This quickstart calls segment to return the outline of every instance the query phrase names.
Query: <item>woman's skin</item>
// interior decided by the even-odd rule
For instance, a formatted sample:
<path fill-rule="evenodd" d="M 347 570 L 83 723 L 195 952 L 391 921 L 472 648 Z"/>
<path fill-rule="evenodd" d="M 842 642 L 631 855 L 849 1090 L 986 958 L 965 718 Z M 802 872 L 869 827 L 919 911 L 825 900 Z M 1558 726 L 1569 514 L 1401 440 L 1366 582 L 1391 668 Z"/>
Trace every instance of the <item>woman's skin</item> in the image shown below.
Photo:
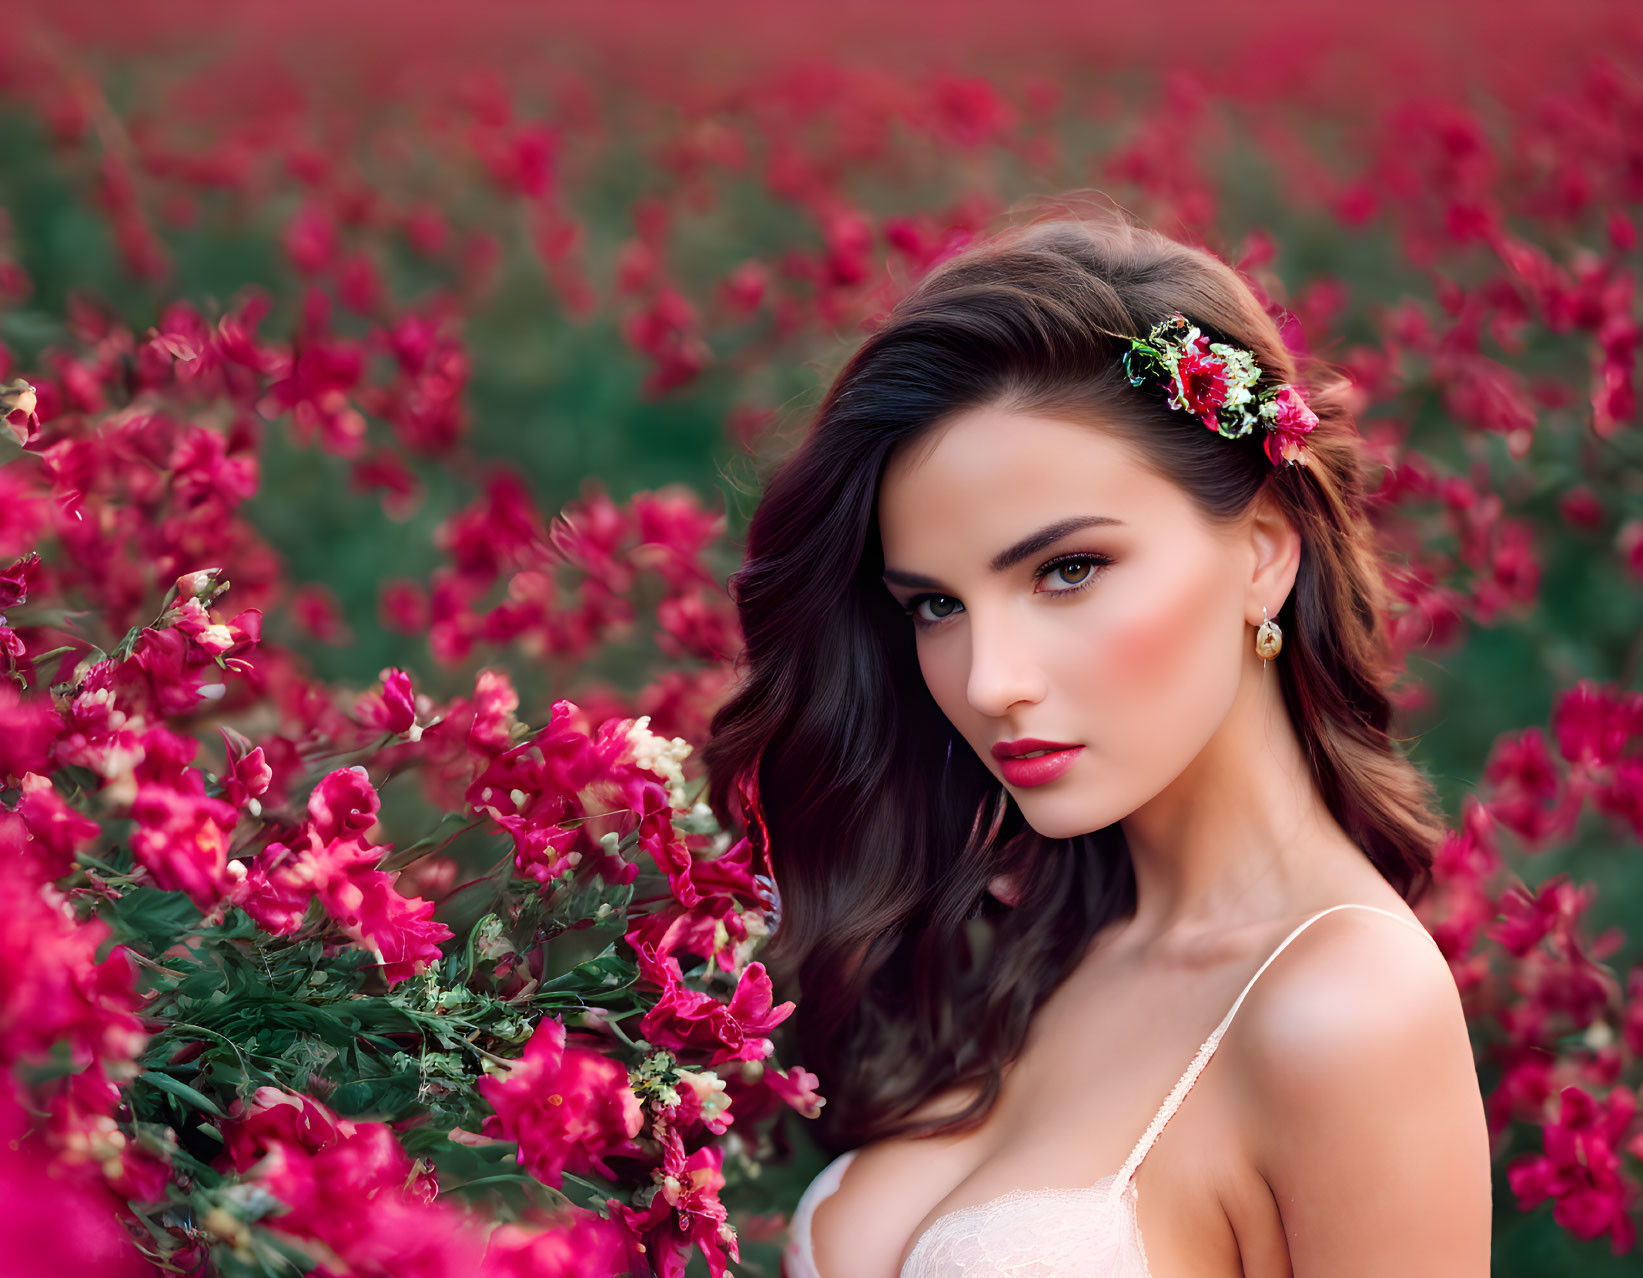
<path fill-rule="evenodd" d="M 986 407 L 957 415 L 888 463 L 877 507 L 889 592 L 929 625 L 915 632 L 922 677 L 955 731 L 1003 783 L 992 745 L 1025 736 L 1084 745 L 1069 771 L 1044 786 L 1008 789 L 1035 830 L 1066 837 L 1121 821 L 1134 862 L 1139 897 L 1135 917 L 1105 929 L 1037 1014 L 986 1123 L 960 1136 L 882 1141 L 860 1152 L 812 1220 L 815 1255 L 823 1278 L 894 1278 L 916 1238 L 943 1213 L 1017 1189 L 1088 1184 L 1117 1171 L 1176 1079 L 1263 960 L 1304 918 L 1334 903 L 1357 902 L 1416 917 L 1328 812 L 1283 705 L 1277 675 L 1254 653 L 1254 628 L 1288 598 L 1299 565 L 1300 539 L 1276 509 L 1260 500 L 1232 530 L 1207 525 L 1185 494 L 1100 426 Z M 1138 1215 L 1152 1274 L 1203 1278 L 1484 1278 L 1490 1265 L 1490 1161 L 1483 1108 L 1459 994 L 1437 948 L 1391 918 L 1352 909 L 1323 917 L 1286 948 L 1251 990 L 1218 1051 L 1137 1172 Z M 1091 518 L 1110 521 L 1070 532 L 996 571 L 994 557 L 1055 522 Z M 947 1112 L 963 1096 L 934 1096 L 923 1112 Z"/>

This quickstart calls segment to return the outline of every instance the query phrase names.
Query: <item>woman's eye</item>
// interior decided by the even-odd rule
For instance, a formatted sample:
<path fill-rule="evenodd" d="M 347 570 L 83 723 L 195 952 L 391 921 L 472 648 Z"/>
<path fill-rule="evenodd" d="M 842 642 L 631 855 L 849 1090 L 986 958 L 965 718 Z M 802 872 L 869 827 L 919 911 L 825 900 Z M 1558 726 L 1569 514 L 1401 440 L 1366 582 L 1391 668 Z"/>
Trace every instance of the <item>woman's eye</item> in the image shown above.
<path fill-rule="evenodd" d="M 1111 563 L 1110 559 L 1099 555 L 1067 556 L 1044 566 L 1035 575 L 1035 582 L 1059 575 L 1062 584 L 1057 587 L 1036 592 L 1055 595 L 1071 595 L 1090 585 L 1101 568 Z M 963 609 L 963 604 L 951 596 L 927 594 L 911 598 L 903 609 L 919 626 L 926 627 L 938 624 Z M 924 611 L 929 604 L 929 612 Z"/>
<path fill-rule="evenodd" d="M 1091 585 L 1101 569 L 1111 564 L 1112 560 L 1102 555 L 1070 555 L 1047 565 L 1040 569 L 1037 575 L 1038 580 L 1059 576 L 1064 584 L 1062 587 L 1043 590 L 1038 593 L 1069 595 Z"/>
<path fill-rule="evenodd" d="M 957 601 L 950 597 L 939 595 L 925 595 L 911 601 L 906 610 L 916 620 L 926 624 L 944 619 L 956 610 Z M 925 616 L 919 611 L 926 603 L 931 606 L 931 616 Z"/>
<path fill-rule="evenodd" d="M 1094 561 L 1089 559 L 1065 560 L 1051 569 L 1045 574 L 1045 578 L 1061 575 L 1063 582 L 1072 587 L 1084 584 L 1088 581 L 1096 566 Z"/>

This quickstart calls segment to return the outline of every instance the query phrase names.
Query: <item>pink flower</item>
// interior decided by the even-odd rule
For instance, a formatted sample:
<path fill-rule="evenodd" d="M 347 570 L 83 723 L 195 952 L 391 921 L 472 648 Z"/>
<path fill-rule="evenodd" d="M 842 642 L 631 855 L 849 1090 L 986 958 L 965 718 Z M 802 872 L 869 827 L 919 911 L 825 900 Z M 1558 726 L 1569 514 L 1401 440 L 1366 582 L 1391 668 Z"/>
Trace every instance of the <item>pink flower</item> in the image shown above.
<path fill-rule="evenodd" d="M 338 240 L 334 222 L 328 211 L 310 203 L 302 206 L 287 224 L 282 236 L 282 244 L 296 270 L 304 274 L 313 274 L 324 270 L 330 265 L 338 250 Z"/>
<path fill-rule="evenodd" d="M 668 880 L 671 891 L 681 905 L 695 906 L 700 898 L 691 877 L 693 859 L 686 843 L 674 822 L 667 789 L 660 783 L 646 779 L 630 786 L 629 793 L 638 792 L 637 810 L 642 813 L 638 828 L 640 848 L 649 855 Z"/>
<path fill-rule="evenodd" d="M 140 1051 L 146 1038 L 137 1017 L 136 968 L 125 948 L 116 945 L 100 960 L 97 954 L 110 938 L 109 926 L 99 919 L 77 922 L 73 910 L 54 889 L 41 883 L 22 860 L 0 857 L 0 971 L 6 974 L 0 985 L 0 1082 L 19 1062 L 44 1063 L 58 1050 L 75 1069 L 102 1063 L 124 1066 Z"/>
<path fill-rule="evenodd" d="M 623 938 L 637 950 L 643 942 L 662 956 L 686 955 L 712 960 L 724 971 L 733 971 L 733 948 L 735 943 L 746 939 L 747 930 L 738 910 L 720 901 L 705 901 L 687 909 L 674 908 L 638 915 Z"/>
<path fill-rule="evenodd" d="M 632 720 L 609 718 L 589 735 L 582 711 L 570 700 L 555 701 L 549 722 L 531 738 L 495 756 L 468 788 L 467 800 L 474 809 L 488 816 L 515 839 L 515 862 L 520 871 L 545 882 L 569 867 L 587 861 L 595 872 L 613 883 L 630 882 L 638 873 L 637 865 L 606 853 L 597 838 L 607 830 L 623 835 L 638 829 L 641 847 L 653 857 L 676 891 L 689 896 L 690 854 L 672 821 L 669 794 L 658 773 L 633 761 Z"/>
<path fill-rule="evenodd" d="M 57 1171 L 88 1164 L 97 1168 L 121 1198 L 147 1202 L 163 1200 L 170 1175 L 170 1164 L 148 1148 L 130 1139 L 119 1127 L 116 1116 L 123 1106 L 122 1094 L 101 1061 L 75 1074 L 67 1075 L 37 1089 L 36 1097 L 49 1113 L 45 1135 L 57 1156 Z M 121 1073 L 131 1068 L 121 1062 Z"/>
<path fill-rule="evenodd" d="M 38 552 L 31 552 L 16 560 L 0 573 L 0 610 L 19 605 L 27 600 L 30 590 L 39 574 L 41 560 Z"/>
<path fill-rule="evenodd" d="M 518 696 L 506 672 L 494 670 L 482 670 L 476 675 L 473 719 L 467 735 L 467 743 L 474 750 L 492 756 L 509 749 L 524 729 L 516 716 L 519 704 Z"/>
<path fill-rule="evenodd" d="M 1487 929 L 1487 934 L 1515 957 L 1522 958 L 1539 946 L 1540 942 L 1555 931 L 1568 932 L 1591 902 L 1593 891 L 1576 888 L 1565 873 L 1554 876 L 1532 890 L 1520 885 L 1511 886 L 1500 898 L 1501 918 Z"/>
<path fill-rule="evenodd" d="M 30 772 L 48 774 L 52 770 L 51 757 L 53 747 L 62 729 L 62 722 L 49 696 L 38 694 L 23 696 L 11 679 L 0 679 L 0 784 L 10 777 L 20 778 Z"/>
<path fill-rule="evenodd" d="M 534 1227 L 518 1224 L 505 1224 L 492 1231 L 482 1269 L 484 1278 L 609 1278 L 629 1274 L 632 1249 L 623 1228 L 614 1221 L 583 1211 L 573 1210 Z"/>
<path fill-rule="evenodd" d="M 230 869 L 227 853 L 240 814 L 233 806 L 205 794 L 204 774 L 190 764 L 199 743 L 156 726 L 139 738 L 144 755 L 134 772 L 136 787 L 129 814 L 137 826 L 131 837 L 132 851 L 160 888 L 184 891 L 202 911 L 210 911 L 236 886 L 239 877 Z"/>
<path fill-rule="evenodd" d="M 683 485 L 670 485 L 654 492 L 638 493 L 631 499 L 631 510 L 639 543 L 632 553 L 634 563 L 655 570 L 669 586 L 670 594 L 681 594 L 697 586 L 717 586 L 717 577 L 702 563 L 702 557 L 724 532 L 726 514 L 705 509 L 698 494 Z"/>
<path fill-rule="evenodd" d="M 403 522 L 411 517 L 421 504 L 424 495 L 420 480 L 390 451 L 384 449 L 355 461 L 351 475 L 351 489 L 356 492 L 381 493 L 380 500 L 384 512 L 397 522 Z M 342 642 L 347 632 L 338 614 L 336 620 L 337 642 Z M 385 598 L 392 587 L 386 585 L 382 590 Z"/>
<path fill-rule="evenodd" d="M 664 908 L 633 916 L 626 940 L 637 952 L 642 942 L 649 944 L 659 956 L 689 955 L 714 961 L 724 972 L 736 971 L 735 946 L 748 938 L 748 926 L 743 907 L 762 910 L 763 905 L 751 875 L 751 843 L 744 837 L 718 856 L 710 859 L 693 858 L 672 878 L 673 898 Z"/>
<path fill-rule="evenodd" d="M 11 1086 L 0 1086 L 0 1200 L 5 1202 L 7 1271 L 19 1275 L 73 1274 L 76 1278 L 151 1278 L 156 1270 L 137 1249 L 118 1218 L 125 1206 L 122 1196 L 111 1189 L 97 1163 L 59 1160 L 34 1116 L 20 1105 Z"/>
<path fill-rule="evenodd" d="M 385 582 L 379 588 L 378 616 L 384 628 L 402 634 L 419 634 L 427 630 L 430 624 L 429 603 L 424 589 L 415 582 L 399 580 Z"/>
<path fill-rule="evenodd" d="M 496 1112 L 482 1129 L 489 1135 L 500 1135 L 519 1143 L 517 1161 L 545 1184 L 558 1189 L 565 1171 L 613 1176 L 604 1159 L 611 1154 L 634 1155 L 640 1151 L 635 1138 L 643 1125 L 643 1110 L 629 1083 L 626 1069 L 598 1052 L 566 1045 L 566 1031 L 561 1020 L 546 1017 L 539 1022 L 520 1059 L 505 1074 L 481 1079 L 477 1087 Z"/>
<path fill-rule="evenodd" d="M 1458 418 L 1473 425 L 1511 437 L 1520 435 L 1526 442 L 1536 423 L 1535 405 L 1521 375 L 1514 370 L 1480 355 L 1470 354 L 1451 358 L 1441 366 L 1442 387 L 1447 408 Z"/>
<path fill-rule="evenodd" d="M 1544 1127 L 1544 1153 L 1518 1158 L 1507 1166 L 1507 1180 L 1521 1211 L 1528 1211 L 1549 1197 L 1553 1200 L 1552 1219 L 1579 1238 L 1590 1239 L 1609 1234 L 1612 1253 L 1618 1256 L 1628 1253 L 1636 1241 L 1636 1224 L 1631 1215 L 1638 1189 L 1623 1170 L 1620 1148 L 1636 1109 L 1636 1098 L 1626 1087 L 1615 1087 L 1601 1103 L 1578 1086 L 1563 1087 L 1559 1117 Z"/>
<path fill-rule="evenodd" d="M 93 663 L 64 707 L 64 722 L 57 726 L 53 763 L 83 766 L 112 781 L 127 777 L 143 752 L 138 729 L 144 721 L 134 708 L 145 694 L 147 680 L 137 663 L 105 660 Z M 0 729 L 5 726 L 5 686 L 0 684 Z M 0 755 L 5 748 L 6 734 L 0 730 Z"/>
<path fill-rule="evenodd" d="M 20 779 L 21 793 L 14 810 L 0 804 L 0 855 L 31 861 L 41 880 L 57 880 L 72 871 L 78 851 L 93 842 L 101 832 L 99 824 L 71 806 L 57 793 L 49 778 L 35 773 L 26 773 Z"/>
<path fill-rule="evenodd" d="M 1612 772 L 1612 783 L 1598 788 L 1593 797 L 1594 804 L 1601 811 L 1627 822 L 1638 837 L 1643 839 L 1643 758 L 1629 756 L 1618 760 Z"/>
<path fill-rule="evenodd" d="M 259 643 L 262 614 L 258 608 L 243 611 L 227 622 L 219 621 L 195 598 L 188 598 L 167 613 L 166 618 L 174 628 L 190 637 L 208 657 L 228 657 Z"/>
<path fill-rule="evenodd" d="M 377 956 L 390 985 L 415 974 L 440 957 L 440 944 L 452 936 L 450 929 L 432 919 L 435 903 L 401 894 L 394 886 L 398 875 L 377 869 L 386 851 L 364 837 L 375 824 L 380 801 L 363 768 L 345 768 L 326 775 L 309 797 L 309 820 L 288 843 L 271 842 L 253 864 L 234 901 L 271 933 L 286 934 L 299 927 L 310 901 L 317 899 L 345 934 Z"/>
<path fill-rule="evenodd" d="M 1304 440 L 1319 421 L 1296 388 L 1287 385 L 1274 397 L 1278 410 L 1264 441 L 1264 449 L 1269 460 L 1275 465 L 1296 461 L 1301 456 Z"/>
<path fill-rule="evenodd" d="M 1577 768 L 1592 771 L 1612 766 L 1629 743 L 1643 732 L 1643 694 L 1582 680 L 1558 698 L 1553 715 L 1553 728 L 1561 755 Z"/>
<path fill-rule="evenodd" d="M 248 869 L 245 881 L 234 895 L 233 902 L 246 912 L 263 930 L 275 935 L 288 935 L 299 928 L 314 897 L 313 888 L 305 875 L 292 872 L 289 862 L 296 856 L 285 844 L 274 842 L 269 844 Z"/>
<path fill-rule="evenodd" d="M 731 1112 L 733 1100 L 727 1082 L 710 1073 L 681 1068 L 677 1072 L 677 1103 L 665 1106 L 653 1100 L 658 1123 L 664 1123 L 684 1136 L 699 1127 L 714 1134 L 724 1134 L 739 1117 Z"/>
<path fill-rule="evenodd" d="M 436 903 L 400 893 L 395 887 L 396 874 L 373 870 L 351 876 L 350 885 L 358 891 L 358 899 L 347 914 L 331 911 L 347 932 L 375 955 L 390 986 L 419 972 L 441 958 L 440 944 L 454 935 L 447 926 L 432 919 Z"/>
<path fill-rule="evenodd" d="M 691 656 L 711 661 L 728 661 L 740 645 L 740 635 L 731 601 L 720 591 L 707 592 L 695 589 L 688 592 L 669 596 L 657 605 L 658 643 L 664 652 L 671 657 Z"/>
<path fill-rule="evenodd" d="M 271 843 L 248 873 L 245 890 L 236 900 L 265 929 L 280 935 L 294 931 L 300 924 L 310 901 L 317 899 L 345 934 L 376 955 L 390 984 L 410 977 L 440 957 L 440 944 L 452 936 L 450 929 L 432 919 L 435 903 L 400 894 L 393 886 L 397 875 L 376 869 L 385 849 L 346 838 L 323 843 L 313 827 L 306 827 L 294 845 Z"/>
<path fill-rule="evenodd" d="M 249 1104 L 242 1100 L 235 1100 L 230 1112 L 230 1121 L 223 1125 L 224 1153 L 234 1170 L 245 1171 L 264 1156 L 275 1144 L 282 1142 L 296 1145 L 308 1152 L 317 1152 L 356 1130 L 356 1123 L 342 1119 L 314 1098 L 265 1086 L 257 1089 Z"/>
<path fill-rule="evenodd" d="M 273 774 L 261 746 L 252 748 L 249 740 L 235 730 L 227 727 L 218 727 L 224 741 L 227 769 L 222 779 L 225 801 L 236 808 L 243 808 L 253 799 L 259 798 L 266 793 L 273 779 Z"/>
<path fill-rule="evenodd" d="M 231 506 L 254 495 L 260 483 L 257 456 L 244 442 L 228 438 L 215 430 L 201 426 L 190 429 L 178 442 L 170 458 L 174 497 L 191 506 L 198 505 L 206 508 Z M 226 590 L 228 582 L 223 582 L 221 588 Z"/>
<path fill-rule="evenodd" d="M 152 703 L 162 715 L 186 715 L 201 712 L 202 704 L 220 696 L 224 690 L 220 670 L 206 660 L 200 652 L 192 650 L 186 635 L 178 629 L 157 630 L 150 628 L 142 632 L 133 650 L 131 662 L 122 665 L 134 665 L 146 676 Z"/>
<path fill-rule="evenodd" d="M 819 1082 L 818 1076 L 795 1065 L 787 1070 L 766 1069 L 761 1077 L 761 1082 L 787 1104 L 806 1117 L 813 1118 L 819 1114 L 825 1100 L 817 1089 Z"/>
<path fill-rule="evenodd" d="M 662 1124 L 657 1133 L 665 1154 L 662 1166 L 651 1173 L 660 1188 L 645 1209 L 635 1209 L 611 1198 L 606 1205 L 636 1246 L 642 1244 L 653 1273 L 660 1278 L 683 1278 L 691 1249 L 699 1247 L 707 1263 L 710 1278 L 722 1278 L 726 1271 L 726 1249 L 731 1260 L 739 1260 L 739 1243 L 734 1230 L 728 1223 L 728 1212 L 717 1196 L 725 1181 L 722 1173 L 723 1149 L 703 1146 L 686 1157 L 682 1141 L 672 1128 Z"/>
<path fill-rule="evenodd" d="M 235 888 L 238 880 L 230 870 L 227 855 L 231 835 L 238 818 L 237 811 L 222 801 L 162 784 L 140 783 L 130 813 L 137 826 L 130 837 L 133 854 L 162 889 L 182 891 L 204 912 L 208 912 Z"/>
<path fill-rule="evenodd" d="M 489 585 L 506 569 L 534 568 L 544 562 L 549 548 L 548 532 L 524 479 L 518 474 L 499 469 L 487 477 L 485 492 L 467 507 L 450 517 L 436 530 L 435 541 L 448 554 L 461 577 Z"/>
<path fill-rule="evenodd" d="M 1565 788 L 1548 749 L 1546 737 L 1537 727 L 1506 735 L 1496 739 L 1486 763 L 1484 776 L 1494 787 L 1488 806 L 1498 820 L 1531 845 L 1543 845 L 1549 837 L 1570 830 L 1582 807 L 1582 796 L 1572 788 Z"/>
<path fill-rule="evenodd" d="M 27 646 L 16 630 L 0 621 L 0 655 L 6 658 L 9 663 L 23 663 L 27 655 Z"/>
<path fill-rule="evenodd" d="M 790 1014 L 794 1007 L 792 1000 L 772 1007 L 773 985 L 762 963 L 754 961 L 746 968 L 728 1002 L 684 986 L 678 959 L 659 957 L 648 943 L 641 942 L 637 951 L 641 978 L 661 989 L 660 997 L 640 1022 L 643 1034 L 655 1045 L 692 1053 L 707 1052 L 709 1066 L 733 1060 L 758 1061 L 769 1055 L 774 1048 L 767 1035 Z"/>
<path fill-rule="evenodd" d="M 477 1273 L 483 1251 L 482 1232 L 463 1214 L 434 1201 L 438 1186 L 424 1164 L 413 1161 L 385 1123 L 344 1120 L 311 1098 L 260 1088 L 249 1106 L 237 1101 L 224 1128 L 225 1160 L 286 1206 L 264 1223 L 301 1243 L 310 1239 L 326 1248 L 341 1265 L 325 1262 L 314 1272 L 322 1278 L 449 1278 Z"/>
<path fill-rule="evenodd" d="M 553 546 L 568 562 L 618 595 L 626 593 L 634 585 L 634 569 L 623 547 L 634 530 L 634 514 L 625 510 L 591 481 L 585 485 L 581 499 L 566 504 L 554 522 L 550 535 Z"/>
<path fill-rule="evenodd" d="M 409 677 L 405 671 L 395 668 L 385 668 L 380 672 L 381 688 L 361 696 L 356 703 L 356 712 L 361 722 L 378 731 L 398 735 L 409 732 L 416 724 L 415 694 Z"/>
<path fill-rule="evenodd" d="M 364 767 L 356 766 L 336 770 L 326 775 L 312 791 L 307 805 L 313 832 L 321 842 L 366 836 L 376 824 L 380 801 Z"/>
<path fill-rule="evenodd" d="M 334 593 L 323 585 L 310 583 L 293 591 L 288 604 L 290 614 L 304 633 L 323 643 L 341 647 L 354 639 L 343 618 L 340 605 Z"/>

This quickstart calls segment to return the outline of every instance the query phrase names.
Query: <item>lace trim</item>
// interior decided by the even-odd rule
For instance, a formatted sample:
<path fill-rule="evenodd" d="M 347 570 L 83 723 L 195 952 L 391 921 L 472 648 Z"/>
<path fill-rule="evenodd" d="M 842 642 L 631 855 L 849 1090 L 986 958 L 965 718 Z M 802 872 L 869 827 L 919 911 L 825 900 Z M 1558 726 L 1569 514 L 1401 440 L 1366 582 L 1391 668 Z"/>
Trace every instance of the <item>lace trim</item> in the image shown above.
<path fill-rule="evenodd" d="M 934 1232 L 936 1227 L 950 1220 L 962 1220 L 977 1214 L 985 1214 L 989 1209 L 1016 1201 L 1031 1199 L 1081 1198 L 1092 1195 L 1099 1195 L 1105 1205 L 1120 1193 L 1129 1192 L 1132 1198 L 1136 1196 L 1136 1188 L 1133 1182 L 1121 1187 L 1116 1173 L 1105 1176 L 1091 1184 L 1069 1187 L 1019 1188 L 1007 1191 L 988 1199 L 953 1209 L 936 1218 L 920 1237 L 920 1242 Z"/>
<path fill-rule="evenodd" d="M 1138 1260 L 1142 1278 L 1151 1278 L 1136 1211 L 1137 1187 L 1113 1174 L 1086 1186 L 1016 1189 L 942 1214 L 919 1236 L 900 1272 L 900 1278 L 925 1278 L 952 1273 L 1005 1274 L 1031 1276 L 1060 1274 L 1059 1260 L 1089 1262 L 1092 1243 L 1117 1261 L 1129 1243 L 1125 1275 Z M 1009 1216 L 1013 1207 L 1035 1208 L 1043 1204 L 1077 1207 L 1093 1203 L 1093 1214 L 1058 1213 L 1032 1222 L 1033 1227 L 996 1229 L 999 1216 Z"/>

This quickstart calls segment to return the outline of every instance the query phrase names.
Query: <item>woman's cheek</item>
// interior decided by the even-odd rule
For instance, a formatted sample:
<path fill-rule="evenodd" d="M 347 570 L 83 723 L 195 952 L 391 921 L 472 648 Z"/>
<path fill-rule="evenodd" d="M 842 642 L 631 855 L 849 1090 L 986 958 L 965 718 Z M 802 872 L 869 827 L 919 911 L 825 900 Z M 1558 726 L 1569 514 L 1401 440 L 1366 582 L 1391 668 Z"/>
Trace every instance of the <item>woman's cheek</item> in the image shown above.
<path fill-rule="evenodd" d="M 1214 699 L 1213 688 L 1224 676 L 1236 681 L 1237 665 L 1228 659 L 1228 644 L 1206 624 L 1207 603 L 1215 597 L 1213 589 L 1184 579 L 1169 583 L 1157 578 L 1125 600 L 1108 599 L 1086 654 L 1087 678 L 1081 681 L 1093 703 L 1087 707 L 1105 717 L 1131 720 L 1142 715 L 1147 723 L 1180 722 Z"/>
<path fill-rule="evenodd" d="M 962 722 L 969 711 L 966 701 L 966 673 L 961 667 L 961 654 L 955 645 L 938 640 L 919 640 L 917 650 L 919 665 L 926 687 L 941 710 L 954 723 Z"/>
<path fill-rule="evenodd" d="M 1156 587 L 1121 601 L 1106 599 L 1094 637 L 1091 667 L 1100 685 L 1120 700 L 1135 698 L 1148 701 L 1160 683 L 1179 683 L 1183 673 L 1182 664 L 1196 630 L 1190 594 L 1177 598 L 1162 597 Z"/>

